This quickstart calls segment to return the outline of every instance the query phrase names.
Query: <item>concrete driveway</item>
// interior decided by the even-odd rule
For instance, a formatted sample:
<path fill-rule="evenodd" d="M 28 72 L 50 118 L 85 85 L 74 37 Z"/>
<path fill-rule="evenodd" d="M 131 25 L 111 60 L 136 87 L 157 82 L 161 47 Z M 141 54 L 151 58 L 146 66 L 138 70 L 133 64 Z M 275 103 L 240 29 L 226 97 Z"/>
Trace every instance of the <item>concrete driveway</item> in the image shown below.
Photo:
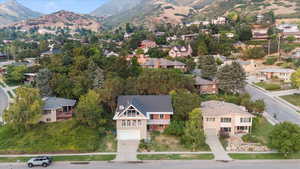
<path fill-rule="evenodd" d="M 229 156 L 225 151 L 221 143 L 220 142 L 219 137 L 217 135 L 217 131 L 214 129 L 207 129 L 205 130 L 206 138 L 206 142 L 209 146 L 214 155 L 214 159 L 217 161 L 232 161 L 232 160 Z"/>
<path fill-rule="evenodd" d="M 112 161 L 119 162 L 135 162 L 140 161 L 137 158 L 137 152 L 139 145 L 139 140 L 118 140 L 118 150 L 117 155 L 115 160 Z"/>

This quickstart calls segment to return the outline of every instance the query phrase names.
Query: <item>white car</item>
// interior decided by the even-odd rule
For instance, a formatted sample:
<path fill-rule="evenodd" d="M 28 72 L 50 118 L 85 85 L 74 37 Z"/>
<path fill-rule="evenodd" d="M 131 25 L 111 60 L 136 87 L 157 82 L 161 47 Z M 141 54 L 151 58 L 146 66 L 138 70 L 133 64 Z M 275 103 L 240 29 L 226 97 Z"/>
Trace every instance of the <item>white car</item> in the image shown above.
<path fill-rule="evenodd" d="M 35 166 L 41 166 L 46 167 L 50 165 L 51 164 L 51 160 L 49 158 L 45 157 L 34 157 L 36 158 L 31 158 L 27 163 L 28 167 L 31 168 Z"/>

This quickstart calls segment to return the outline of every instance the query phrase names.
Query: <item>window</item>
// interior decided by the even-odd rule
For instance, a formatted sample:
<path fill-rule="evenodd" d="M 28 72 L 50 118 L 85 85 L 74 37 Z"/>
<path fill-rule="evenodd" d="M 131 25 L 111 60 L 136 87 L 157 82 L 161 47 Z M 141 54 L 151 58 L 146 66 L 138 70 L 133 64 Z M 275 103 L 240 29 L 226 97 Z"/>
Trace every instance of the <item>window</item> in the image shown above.
<path fill-rule="evenodd" d="M 64 106 L 63 108 L 63 112 L 68 112 L 69 110 L 68 106 Z"/>
<path fill-rule="evenodd" d="M 131 125 L 131 121 L 129 120 L 127 120 L 127 126 L 130 127 Z"/>
<path fill-rule="evenodd" d="M 160 114 L 160 119 L 164 119 L 164 115 L 162 114 Z"/>
<path fill-rule="evenodd" d="M 164 128 L 164 125 L 159 125 L 159 128 Z"/>
<path fill-rule="evenodd" d="M 221 131 L 224 132 L 231 132 L 231 128 L 229 127 L 224 127 L 226 128 L 221 128 Z"/>
<path fill-rule="evenodd" d="M 151 121 L 153 118 L 154 120 L 154 115 L 152 113 L 150 116 Z"/>
<path fill-rule="evenodd" d="M 46 120 L 47 122 L 51 122 L 51 118 L 47 118 Z"/>
<path fill-rule="evenodd" d="M 122 120 L 121 126 L 124 127 L 126 126 L 126 121 L 124 120 Z"/>
<path fill-rule="evenodd" d="M 214 122 L 215 120 L 215 118 L 206 118 L 206 121 L 209 122 Z"/>
<path fill-rule="evenodd" d="M 51 110 L 46 110 L 45 109 L 44 114 L 51 114 Z"/>
<path fill-rule="evenodd" d="M 251 122 L 251 118 L 240 118 L 240 122 L 243 123 L 247 123 Z"/>
<path fill-rule="evenodd" d="M 237 130 L 248 130 L 248 126 L 237 126 Z"/>
<path fill-rule="evenodd" d="M 224 123 L 231 123 L 231 118 L 221 118 L 221 122 Z"/>
<path fill-rule="evenodd" d="M 133 120 L 132 122 L 132 126 L 134 126 L 135 128 L 136 124 L 136 120 Z"/>
<path fill-rule="evenodd" d="M 129 109 L 125 112 L 125 116 L 130 117 L 136 117 L 137 113 L 138 114 L 134 108 L 132 107 L 128 108 Z"/>
<path fill-rule="evenodd" d="M 141 120 L 138 120 L 138 126 L 142 126 L 142 124 Z"/>

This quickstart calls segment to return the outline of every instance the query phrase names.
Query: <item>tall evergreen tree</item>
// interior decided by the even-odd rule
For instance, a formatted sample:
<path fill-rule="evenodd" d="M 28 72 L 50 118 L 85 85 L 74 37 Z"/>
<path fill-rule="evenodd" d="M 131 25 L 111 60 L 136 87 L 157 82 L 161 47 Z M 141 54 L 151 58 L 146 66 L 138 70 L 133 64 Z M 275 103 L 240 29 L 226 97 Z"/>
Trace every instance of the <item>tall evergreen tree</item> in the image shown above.
<path fill-rule="evenodd" d="M 201 56 L 199 62 L 200 67 L 202 70 L 202 77 L 206 79 L 212 79 L 216 76 L 217 70 L 217 64 L 213 56 L 207 55 L 203 56 Z"/>
<path fill-rule="evenodd" d="M 235 62 L 234 62 L 230 65 L 226 65 L 221 68 L 218 72 L 217 74 L 217 78 L 219 83 L 219 88 L 225 92 L 228 93 L 237 93 L 244 89 L 245 86 L 246 74 L 244 70 L 239 63 Z"/>
<path fill-rule="evenodd" d="M 49 69 L 45 68 L 46 69 L 41 69 L 37 74 L 36 81 L 36 85 L 40 90 L 42 96 L 51 96 L 53 93 L 52 89 L 50 85 L 50 82 L 52 77 L 52 73 Z"/>

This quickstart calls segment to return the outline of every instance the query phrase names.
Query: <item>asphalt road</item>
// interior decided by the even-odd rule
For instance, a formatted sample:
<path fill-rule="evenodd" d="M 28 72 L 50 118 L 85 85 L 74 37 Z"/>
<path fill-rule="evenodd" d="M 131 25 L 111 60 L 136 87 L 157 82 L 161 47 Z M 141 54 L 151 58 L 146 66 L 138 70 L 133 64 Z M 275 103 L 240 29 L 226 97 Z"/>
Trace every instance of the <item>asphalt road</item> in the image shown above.
<path fill-rule="evenodd" d="M 5 109 L 8 105 L 8 98 L 4 91 L 0 88 L 0 117 L 2 117 L 2 114 Z"/>
<path fill-rule="evenodd" d="M 296 169 L 300 168 L 300 160 L 287 160 L 279 161 L 281 160 L 275 161 L 270 160 L 266 161 L 264 160 L 258 161 L 254 160 L 246 161 L 235 161 L 227 163 L 212 161 L 214 160 L 206 161 L 200 161 L 196 160 L 186 161 L 179 160 L 177 161 L 147 161 L 143 163 L 139 164 L 118 163 L 98 162 L 94 162 L 90 164 L 82 165 L 73 165 L 69 163 L 55 163 L 47 168 L 52 169 L 142 169 L 200 169 Z M 27 168 L 25 164 L 0 164 L 0 169 L 23 169 Z M 35 169 L 41 169 L 44 167 L 35 167 Z"/>
<path fill-rule="evenodd" d="M 249 85 L 246 86 L 246 91 L 253 97 L 251 98 L 255 100 L 259 99 L 263 99 L 265 101 L 266 105 L 266 111 L 272 118 L 275 113 L 277 117 L 276 120 L 280 121 L 278 122 L 289 121 L 300 125 L 300 113 L 296 112 L 295 110 L 284 104 L 278 101 L 273 99 L 272 97 L 258 89 Z M 299 167 L 300 169 L 300 164 Z"/>

